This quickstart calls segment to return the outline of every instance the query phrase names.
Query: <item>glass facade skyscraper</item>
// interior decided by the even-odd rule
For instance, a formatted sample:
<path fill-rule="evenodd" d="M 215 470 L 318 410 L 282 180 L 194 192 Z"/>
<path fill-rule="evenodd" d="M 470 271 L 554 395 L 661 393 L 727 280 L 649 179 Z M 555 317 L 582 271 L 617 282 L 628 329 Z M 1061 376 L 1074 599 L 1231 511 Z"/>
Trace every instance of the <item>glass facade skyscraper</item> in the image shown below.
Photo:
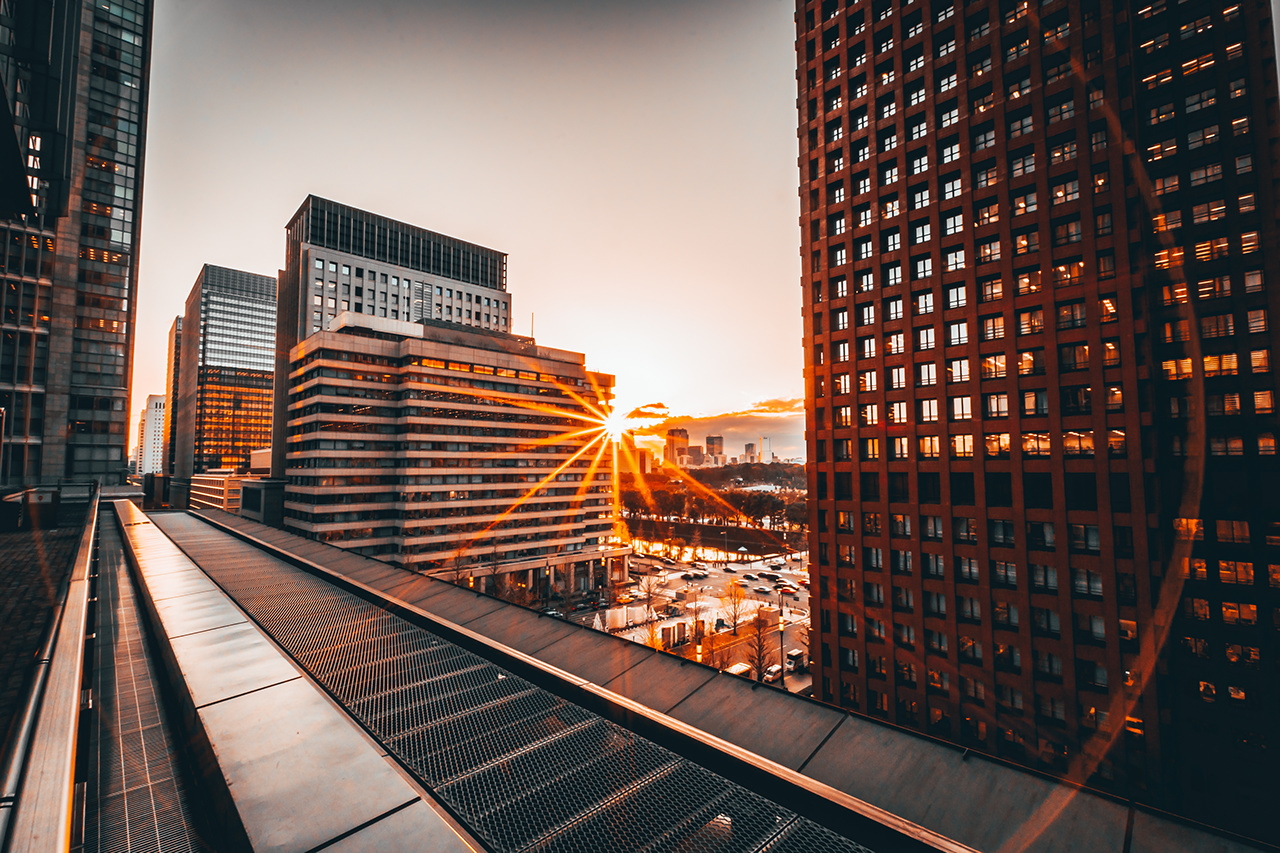
<path fill-rule="evenodd" d="M 176 420 L 175 478 L 183 482 L 195 474 L 223 468 L 246 470 L 251 450 L 267 447 L 270 441 L 276 311 L 276 278 L 205 264 L 191 290 L 182 322 Z"/>
<path fill-rule="evenodd" d="M 149 1 L 0 3 L 0 70 L 13 133 L 0 133 L 4 183 L 0 188 L 0 213 L 10 218 L 0 224 L 4 258 L 0 275 L 0 405 L 5 411 L 0 483 L 56 482 L 63 478 L 121 482 L 127 474 L 129 396 L 132 362 L 151 30 Z"/>

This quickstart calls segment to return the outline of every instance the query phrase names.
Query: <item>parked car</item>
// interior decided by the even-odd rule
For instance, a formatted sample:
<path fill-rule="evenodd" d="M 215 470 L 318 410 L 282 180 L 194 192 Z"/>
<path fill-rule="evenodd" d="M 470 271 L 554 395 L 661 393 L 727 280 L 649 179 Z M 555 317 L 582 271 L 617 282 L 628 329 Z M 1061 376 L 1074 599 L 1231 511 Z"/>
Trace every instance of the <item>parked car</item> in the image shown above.
<path fill-rule="evenodd" d="M 763 681 L 767 683 L 771 683 L 776 681 L 780 678 L 784 668 L 779 664 L 773 664 L 766 669 L 764 674 Z"/>
<path fill-rule="evenodd" d="M 746 573 L 742 576 L 744 580 L 755 581 L 757 578 L 757 576 L 751 573 Z"/>
<path fill-rule="evenodd" d="M 755 593 L 766 594 L 772 594 L 773 590 L 771 588 L 763 586 L 758 586 L 754 588 Z"/>
<path fill-rule="evenodd" d="M 543 611 L 543 615 L 555 618 L 565 618 L 564 614 L 558 610 L 552 609 L 548 609 Z"/>
<path fill-rule="evenodd" d="M 682 579 L 687 581 L 695 579 L 698 576 L 694 573 L 690 572 L 685 572 L 680 575 Z"/>
<path fill-rule="evenodd" d="M 733 574 L 737 572 L 735 568 L 731 566 L 726 566 L 723 570 L 727 573 Z"/>

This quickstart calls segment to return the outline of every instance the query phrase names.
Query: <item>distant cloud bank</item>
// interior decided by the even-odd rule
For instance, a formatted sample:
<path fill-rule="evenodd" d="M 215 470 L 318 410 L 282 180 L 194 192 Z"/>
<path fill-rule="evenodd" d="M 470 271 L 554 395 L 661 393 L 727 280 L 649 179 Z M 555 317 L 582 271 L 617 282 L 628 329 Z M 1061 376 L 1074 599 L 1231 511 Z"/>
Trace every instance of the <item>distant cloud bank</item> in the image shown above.
<path fill-rule="evenodd" d="M 756 443 L 758 452 L 761 438 L 770 438 L 774 454 L 781 458 L 804 457 L 804 398 L 762 400 L 743 410 L 713 415 L 672 415 L 663 404 L 649 404 L 638 408 L 631 413 L 633 418 L 645 417 L 657 420 L 654 424 L 638 429 L 637 435 L 664 439 L 668 429 L 682 428 L 689 430 L 690 444 L 703 445 L 707 435 L 723 435 L 726 455 L 741 456 L 745 443 Z"/>

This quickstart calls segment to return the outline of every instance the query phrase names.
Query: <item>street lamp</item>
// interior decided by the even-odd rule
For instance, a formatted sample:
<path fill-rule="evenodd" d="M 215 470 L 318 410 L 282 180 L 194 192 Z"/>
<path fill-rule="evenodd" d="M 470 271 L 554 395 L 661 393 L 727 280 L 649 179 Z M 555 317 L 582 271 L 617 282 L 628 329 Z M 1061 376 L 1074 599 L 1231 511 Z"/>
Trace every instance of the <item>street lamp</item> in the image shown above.
<path fill-rule="evenodd" d="M 723 545 L 722 549 L 723 561 L 727 567 L 729 563 L 729 555 L 727 549 L 727 528 L 722 531 Z"/>
<path fill-rule="evenodd" d="M 4 438 L 7 424 L 7 411 L 5 407 L 0 407 L 0 485 L 4 485 L 7 481 L 5 474 Z"/>

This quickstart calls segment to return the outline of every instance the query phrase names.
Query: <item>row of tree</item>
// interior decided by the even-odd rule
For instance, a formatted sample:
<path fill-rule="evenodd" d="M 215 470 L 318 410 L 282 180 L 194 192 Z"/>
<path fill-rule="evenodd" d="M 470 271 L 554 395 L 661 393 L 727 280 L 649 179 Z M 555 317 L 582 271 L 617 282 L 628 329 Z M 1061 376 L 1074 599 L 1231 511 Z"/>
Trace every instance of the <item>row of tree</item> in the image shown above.
<path fill-rule="evenodd" d="M 789 463 L 749 463 L 711 468 L 696 468 L 689 471 L 689 475 L 703 484 L 715 489 L 746 485 L 772 485 L 785 490 L 803 491 L 808 487 L 804 465 Z"/>
<path fill-rule="evenodd" d="M 740 525 L 745 521 L 755 526 L 767 526 L 772 529 L 803 529 L 808 518 L 804 493 L 782 493 L 733 489 L 717 491 L 715 498 L 678 484 L 649 484 L 649 499 L 634 485 L 623 485 L 620 498 L 623 512 L 630 517 L 659 517 L 699 523 L 723 525 Z"/>

